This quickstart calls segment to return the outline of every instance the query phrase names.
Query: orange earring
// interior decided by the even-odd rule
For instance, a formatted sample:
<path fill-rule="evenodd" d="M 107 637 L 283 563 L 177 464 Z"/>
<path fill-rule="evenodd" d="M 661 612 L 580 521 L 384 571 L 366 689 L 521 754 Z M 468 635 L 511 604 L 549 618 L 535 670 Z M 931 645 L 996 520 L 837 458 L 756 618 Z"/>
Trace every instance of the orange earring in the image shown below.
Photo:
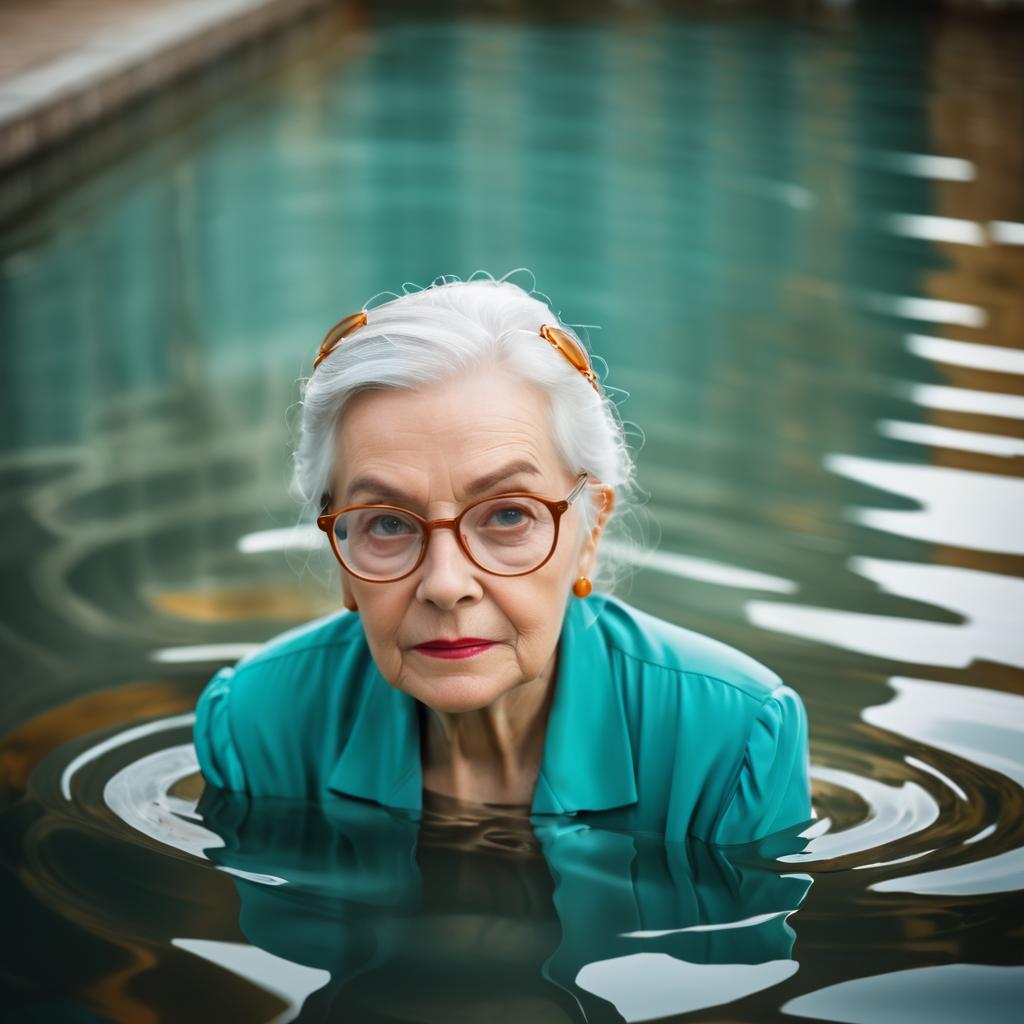
<path fill-rule="evenodd" d="M 572 589 L 576 597 L 581 598 L 587 597 L 592 592 L 592 583 L 587 577 L 581 576 L 574 584 Z"/>
<path fill-rule="evenodd" d="M 352 612 L 357 611 L 358 607 L 354 599 L 344 598 L 344 604 L 345 608 Z"/>

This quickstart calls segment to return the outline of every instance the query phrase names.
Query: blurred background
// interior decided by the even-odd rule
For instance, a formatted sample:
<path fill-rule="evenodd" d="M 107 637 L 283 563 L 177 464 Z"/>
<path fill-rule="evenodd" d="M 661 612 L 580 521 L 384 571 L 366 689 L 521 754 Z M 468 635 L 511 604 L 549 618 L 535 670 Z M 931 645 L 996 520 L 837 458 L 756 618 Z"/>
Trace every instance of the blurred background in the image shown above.
<path fill-rule="evenodd" d="M 598 355 L 638 449 L 639 476 L 658 530 L 620 594 L 635 605 L 748 650 L 802 694 L 810 714 L 816 807 L 825 825 L 802 862 L 816 880 L 794 924 L 801 970 L 784 991 L 733 1007 L 734 1019 L 910 1020 L 877 1007 L 923 1004 L 930 1020 L 1007 1019 L 1023 984 L 1024 800 L 1024 17 L 1019 3 L 420 3 L 283 0 L 5 2 L 0 22 L 0 804 L 22 801 L 44 754 L 67 766 L 91 736 L 188 710 L 208 676 L 277 631 L 340 605 L 330 558 L 304 529 L 286 492 L 294 402 L 326 328 L 379 294 L 484 271 L 541 291 Z M 42 985 L 25 957 L 2 975 L 22 993 Z M 7 843 L 10 877 L 37 872 L 24 848 Z M 87 1003 L 120 1020 L 137 1018 L 93 992 Z"/>

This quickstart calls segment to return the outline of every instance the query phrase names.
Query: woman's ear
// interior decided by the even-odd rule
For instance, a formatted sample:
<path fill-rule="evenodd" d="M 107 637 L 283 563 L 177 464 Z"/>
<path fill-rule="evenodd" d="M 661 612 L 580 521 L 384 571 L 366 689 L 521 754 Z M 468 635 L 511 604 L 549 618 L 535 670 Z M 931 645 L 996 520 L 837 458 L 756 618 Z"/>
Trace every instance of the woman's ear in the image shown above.
<path fill-rule="evenodd" d="M 584 576 L 588 575 L 592 568 L 594 563 L 599 542 L 608 519 L 612 512 L 615 502 L 615 491 L 609 486 L 605 486 L 600 489 L 598 502 L 600 510 L 597 521 L 587 537 L 580 555 L 579 575 Z"/>

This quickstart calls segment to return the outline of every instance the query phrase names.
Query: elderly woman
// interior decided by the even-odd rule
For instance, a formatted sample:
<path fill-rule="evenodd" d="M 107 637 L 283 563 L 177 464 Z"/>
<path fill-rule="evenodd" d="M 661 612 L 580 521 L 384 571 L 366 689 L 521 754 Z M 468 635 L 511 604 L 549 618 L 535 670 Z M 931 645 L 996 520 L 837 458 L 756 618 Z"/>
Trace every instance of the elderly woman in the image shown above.
<path fill-rule="evenodd" d="M 287 633 L 212 679 L 198 702 L 194 739 L 202 772 L 209 784 L 250 794 L 321 801 L 350 796 L 417 813 L 434 794 L 479 804 L 518 805 L 534 815 L 579 814 L 599 824 L 730 845 L 751 841 L 810 819 L 806 714 L 797 694 L 749 656 L 591 589 L 602 535 L 635 473 L 615 406 L 603 391 L 583 345 L 544 303 L 507 281 L 476 280 L 436 285 L 346 318 L 327 334 L 304 392 L 293 484 L 311 506 L 340 566 L 346 610 Z"/>

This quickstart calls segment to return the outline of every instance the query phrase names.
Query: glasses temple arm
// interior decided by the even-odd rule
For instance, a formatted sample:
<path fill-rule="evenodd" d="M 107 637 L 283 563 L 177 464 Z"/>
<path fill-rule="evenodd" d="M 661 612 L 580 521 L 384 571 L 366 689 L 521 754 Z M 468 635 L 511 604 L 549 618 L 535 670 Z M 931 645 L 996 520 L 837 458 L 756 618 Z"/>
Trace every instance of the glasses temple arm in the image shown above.
<path fill-rule="evenodd" d="M 582 473 L 578 482 L 566 499 L 567 503 L 572 504 L 582 491 L 589 479 L 590 474 L 587 472 Z"/>

